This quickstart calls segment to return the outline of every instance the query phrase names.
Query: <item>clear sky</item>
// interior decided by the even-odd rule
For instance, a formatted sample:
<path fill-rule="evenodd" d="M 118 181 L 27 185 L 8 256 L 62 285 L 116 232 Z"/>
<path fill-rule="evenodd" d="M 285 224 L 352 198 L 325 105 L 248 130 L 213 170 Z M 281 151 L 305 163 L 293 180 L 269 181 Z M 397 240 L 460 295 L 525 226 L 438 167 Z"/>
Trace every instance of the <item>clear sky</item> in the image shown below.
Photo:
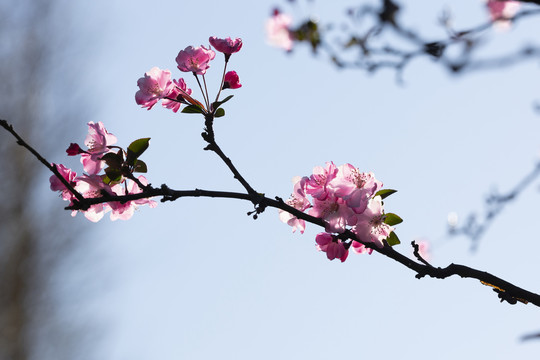
<path fill-rule="evenodd" d="M 485 270 L 534 292 L 540 291 L 538 277 L 538 187 L 537 183 L 504 211 L 482 240 L 478 253 L 470 254 L 468 240 L 445 238 L 447 213 L 454 211 L 463 216 L 482 209 L 484 196 L 495 186 L 505 192 L 531 170 L 538 159 L 540 119 L 531 106 L 538 97 L 538 63 L 530 62 L 514 67 L 453 77 L 430 60 L 415 61 L 404 71 L 405 85 L 397 85 L 391 70 L 371 75 L 358 71 L 338 71 L 322 57 L 316 58 L 303 45 L 289 55 L 265 44 L 264 23 L 275 3 L 268 1 L 99 1 L 73 3 L 67 10 L 70 26 L 82 27 L 93 34 L 85 49 L 95 49 L 94 64 L 81 70 L 81 85 L 87 90 L 96 115 L 125 147 L 135 138 L 152 137 L 151 146 L 143 158 L 149 166 L 148 180 L 155 185 L 165 183 L 176 189 L 243 190 L 215 154 L 203 151 L 202 117 L 175 113 L 158 107 L 146 112 L 134 102 L 137 79 L 154 66 L 171 69 L 174 77 L 184 76 L 176 69 L 175 56 L 185 46 L 207 44 L 209 36 L 242 37 L 245 47 L 231 58 L 230 69 L 238 71 L 243 88 L 229 92 L 236 96 L 225 106 L 227 116 L 216 121 L 216 140 L 253 187 L 269 196 L 289 197 L 293 176 L 310 174 L 313 167 L 332 160 L 338 165 L 348 162 L 365 171 L 372 171 L 386 186 L 400 191 L 386 201 L 385 208 L 406 220 L 396 230 L 403 243 L 397 250 L 410 255 L 410 240 L 425 239 L 431 241 L 435 266 L 459 263 Z M 540 330 L 540 311 L 532 305 L 502 305 L 490 289 L 470 279 L 416 280 L 412 272 L 381 255 L 350 255 L 346 263 L 331 262 L 315 249 L 314 236 L 321 230 L 310 224 L 304 235 L 290 233 L 292 229 L 278 220 L 277 211 L 267 210 L 256 222 L 245 214 L 253 208 L 245 201 L 217 199 L 183 199 L 151 209 L 143 208 L 129 221 L 111 222 L 106 218 L 90 227 L 94 234 L 86 241 L 94 243 L 102 261 L 87 281 L 107 280 L 95 289 L 93 306 L 79 311 L 99 321 L 104 340 L 94 350 L 107 359 L 383 359 L 530 358 L 540 350 L 540 342 L 520 343 L 519 336 Z M 424 1 L 403 7 L 409 24 L 441 34 L 433 27 L 445 1 Z M 480 1 L 460 1 L 452 3 L 457 27 L 482 23 L 486 15 Z M 338 18 L 351 2 L 335 1 L 330 5 L 319 1 L 292 16 L 307 12 L 329 20 Z M 514 32 L 488 34 L 499 42 L 486 48 L 486 56 L 514 44 Z M 83 141 L 88 127 L 75 119 L 67 125 L 72 133 L 81 132 L 78 139 L 58 137 L 60 145 Z M 209 90 L 215 95 L 222 64 L 218 55 L 208 73 Z M 529 21 L 517 27 L 520 34 L 538 34 L 538 26 Z M 198 94 L 192 76 L 185 76 L 189 86 Z M 73 220 L 66 212 L 64 221 L 87 221 L 80 215 Z"/>

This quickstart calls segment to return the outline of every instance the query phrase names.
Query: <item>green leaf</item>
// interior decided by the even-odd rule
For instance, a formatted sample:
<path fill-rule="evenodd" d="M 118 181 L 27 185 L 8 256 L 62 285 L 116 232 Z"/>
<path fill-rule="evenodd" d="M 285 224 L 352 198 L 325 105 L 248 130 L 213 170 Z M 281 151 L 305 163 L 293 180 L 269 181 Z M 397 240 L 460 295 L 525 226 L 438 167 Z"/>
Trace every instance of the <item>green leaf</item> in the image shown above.
<path fill-rule="evenodd" d="M 216 110 L 214 115 L 216 118 L 221 117 L 223 117 L 225 114 L 225 110 L 222 108 L 220 108 Z"/>
<path fill-rule="evenodd" d="M 215 111 L 216 110 L 223 104 L 230 100 L 234 95 L 229 95 L 221 101 L 219 101 L 212 103 L 212 107 Z"/>
<path fill-rule="evenodd" d="M 128 146 L 127 153 L 127 157 L 126 162 L 130 165 L 134 165 L 138 157 L 144 153 L 149 146 L 149 142 L 150 138 L 142 138 L 134 141 Z"/>
<path fill-rule="evenodd" d="M 195 105 L 189 105 L 185 107 L 184 107 L 181 112 L 184 113 L 204 113 L 204 112 L 199 106 Z"/>
<path fill-rule="evenodd" d="M 386 215 L 385 213 L 385 218 L 384 223 L 389 224 L 387 225 L 393 226 L 403 222 L 403 219 L 396 214 L 392 213 L 387 213 Z"/>
<path fill-rule="evenodd" d="M 121 166 L 123 162 L 123 156 L 121 151 L 118 153 L 108 153 L 104 154 L 101 158 L 108 166 L 114 169 L 119 169 Z"/>
<path fill-rule="evenodd" d="M 122 172 L 118 169 L 116 169 L 109 167 L 104 170 L 106 174 L 105 178 L 103 178 L 103 182 L 109 185 L 112 183 L 118 183 L 122 181 Z"/>
<path fill-rule="evenodd" d="M 400 244 L 400 241 L 398 237 L 395 233 L 396 232 L 392 232 L 388 237 L 386 240 L 389 245 L 392 246 Z"/>
<path fill-rule="evenodd" d="M 134 167 L 134 172 L 145 173 L 147 173 L 147 167 L 146 163 L 141 160 L 136 160 Z"/>
<path fill-rule="evenodd" d="M 397 192 L 397 190 L 389 189 L 381 189 L 383 190 L 379 190 L 375 195 L 376 196 L 381 196 L 382 199 L 384 199 L 389 196 Z"/>

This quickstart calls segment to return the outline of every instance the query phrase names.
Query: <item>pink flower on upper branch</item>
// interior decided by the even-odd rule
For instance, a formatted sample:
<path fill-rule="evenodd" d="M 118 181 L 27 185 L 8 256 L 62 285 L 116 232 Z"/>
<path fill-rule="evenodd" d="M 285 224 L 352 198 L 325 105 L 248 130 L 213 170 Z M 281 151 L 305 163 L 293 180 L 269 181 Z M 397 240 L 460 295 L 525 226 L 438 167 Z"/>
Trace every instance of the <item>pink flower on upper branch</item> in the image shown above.
<path fill-rule="evenodd" d="M 109 146 L 116 143 L 117 139 L 114 135 L 107 132 L 102 122 L 95 123 L 93 122 L 88 122 L 89 130 L 88 134 L 85 140 L 85 144 L 88 148 L 87 152 L 81 154 L 81 162 L 83 165 L 85 171 L 89 174 L 97 174 L 104 166 L 103 161 L 101 161 L 101 157 L 106 153 L 110 151 Z"/>
<path fill-rule="evenodd" d="M 53 191 L 60 191 L 62 196 L 63 200 L 71 201 L 75 198 L 74 196 L 56 175 L 52 175 L 49 180 L 50 182 L 50 189 Z M 55 166 L 58 171 L 67 182 L 74 187 L 76 186 L 77 182 L 75 181 L 77 176 L 76 172 L 75 172 L 61 164 L 52 164 L 50 165 Z"/>
<path fill-rule="evenodd" d="M 394 228 L 384 222 L 385 218 L 381 196 L 376 196 L 370 200 L 365 210 L 362 214 L 358 214 L 357 217 L 358 221 L 352 230 L 361 241 L 366 242 L 373 242 L 379 247 L 384 247 L 383 240 L 387 239 L 390 234 L 394 229 Z"/>
<path fill-rule="evenodd" d="M 112 211 L 110 217 L 111 220 L 114 221 L 119 219 L 126 220 L 130 219 L 139 205 L 148 204 L 152 208 L 157 207 L 157 202 L 153 200 L 146 198 L 134 200 L 123 203 L 116 201 L 110 202 L 108 203 Z M 131 181 L 127 187 L 127 193 L 125 188 L 120 184 L 114 185 L 111 189 L 116 195 L 120 195 L 137 194 L 143 191 L 135 182 Z M 140 182 L 144 185 L 149 184 L 145 177 L 141 175 L 138 178 Z"/>
<path fill-rule="evenodd" d="M 218 51 L 223 53 L 226 55 L 226 59 L 228 60 L 228 56 L 239 51 L 242 47 L 242 41 L 239 37 L 233 40 L 229 37 L 222 39 L 213 36 L 209 38 L 210 44 Z"/>
<path fill-rule="evenodd" d="M 497 21 L 501 25 L 507 28 L 510 24 L 510 19 L 514 17 L 518 10 L 520 6 L 520 1 L 506 1 L 492 0 L 488 0 L 486 5 L 490 13 L 491 19 L 493 21 Z"/>
<path fill-rule="evenodd" d="M 295 182 L 293 193 L 289 199 L 285 203 L 291 206 L 300 211 L 304 211 L 310 207 L 311 205 L 307 198 L 306 198 L 304 190 L 306 178 L 300 178 L 298 177 L 292 180 Z M 292 231 L 295 232 L 298 228 L 302 234 L 305 229 L 305 221 L 296 217 L 288 212 L 282 210 L 278 210 L 280 220 L 293 228 Z"/>
<path fill-rule="evenodd" d="M 377 180 L 372 172 L 366 173 L 361 172 L 356 168 L 350 164 L 345 164 L 339 167 L 339 171 L 336 177 L 332 181 L 330 185 L 335 191 L 336 196 L 343 198 L 350 207 L 354 208 L 356 213 L 362 213 L 366 207 L 370 198 L 379 190 L 382 188 L 383 183 Z"/>
<path fill-rule="evenodd" d="M 187 88 L 186 84 L 183 78 L 178 79 L 180 80 L 173 80 L 174 85 L 175 85 L 173 89 L 167 97 L 162 100 L 162 105 L 166 108 L 170 109 L 175 113 L 179 110 L 181 106 L 181 101 L 180 103 L 181 96 L 186 94 L 191 96 L 192 90 Z M 169 99 L 175 99 L 178 101 L 171 100 Z"/>
<path fill-rule="evenodd" d="M 139 88 L 135 95 L 136 103 L 149 110 L 161 99 L 169 95 L 173 90 L 175 86 L 171 80 L 171 72 L 168 70 L 162 70 L 157 67 L 153 67 L 149 72 L 145 73 L 144 77 L 138 79 L 137 84 Z"/>
<path fill-rule="evenodd" d="M 334 237 L 328 233 L 320 233 L 316 235 L 317 250 L 326 252 L 328 260 L 339 259 L 343 262 L 347 259 L 348 255 L 348 249 L 346 249 L 342 241 L 338 239 L 334 241 Z"/>
<path fill-rule="evenodd" d="M 189 46 L 182 50 L 181 50 L 176 58 L 176 61 L 178 65 L 178 69 L 184 72 L 192 72 L 196 74 L 203 75 L 205 74 L 207 69 L 210 67 L 209 62 L 214 59 L 215 55 L 214 51 L 210 49 L 206 49 L 204 46 L 196 47 Z"/>
<path fill-rule="evenodd" d="M 242 86 L 239 81 L 239 77 L 235 71 L 230 71 L 225 74 L 224 80 L 223 89 L 228 89 L 226 88 L 235 89 L 239 88 Z"/>
<path fill-rule="evenodd" d="M 273 46 L 277 47 L 282 48 L 288 51 L 292 50 L 293 44 L 293 36 L 289 26 L 292 24 L 292 18 L 288 15 L 284 14 L 275 9 L 273 15 L 271 18 L 267 20 L 266 25 L 267 41 Z"/>

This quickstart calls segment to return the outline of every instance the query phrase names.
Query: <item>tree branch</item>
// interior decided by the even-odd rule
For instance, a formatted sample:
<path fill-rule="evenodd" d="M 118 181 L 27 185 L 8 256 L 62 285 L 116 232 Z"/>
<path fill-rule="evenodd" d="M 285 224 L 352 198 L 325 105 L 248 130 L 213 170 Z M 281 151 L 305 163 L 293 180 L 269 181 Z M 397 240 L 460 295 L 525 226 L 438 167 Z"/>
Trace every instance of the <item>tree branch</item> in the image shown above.
<path fill-rule="evenodd" d="M 287 204 L 279 197 L 272 199 L 260 194 L 256 193 L 240 174 L 221 150 L 217 150 L 218 154 L 227 164 L 237 179 L 245 186 L 248 193 L 242 193 L 196 189 L 192 190 L 173 190 L 164 184 L 159 188 L 155 188 L 150 185 L 144 187 L 142 193 L 114 196 L 104 192 L 101 197 L 93 198 L 85 198 L 80 195 L 81 200 L 65 208 L 71 210 L 86 210 L 92 205 L 114 201 L 123 203 L 134 200 L 162 196 L 161 202 L 173 201 L 183 197 L 200 197 L 227 198 L 251 201 L 256 206 L 256 214 L 262 213 L 267 207 L 271 207 L 282 210 L 310 223 L 326 228 L 328 224 L 325 220 L 311 216 Z M 471 268 L 463 265 L 451 264 L 445 268 L 434 267 L 421 258 L 416 247 L 417 258 L 422 262 L 417 262 L 398 252 L 385 242 L 382 248 L 377 247 L 374 243 L 361 242 L 350 230 L 346 230 L 339 238 L 360 242 L 365 246 L 400 263 L 415 272 L 418 279 L 427 276 L 442 279 L 455 275 L 465 278 L 474 278 L 491 287 L 497 292 L 500 300 L 515 304 L 519 301 L 523 303 L 531 303 L 540 307 L 540 295 L 525 290 L 489 273 Z M 17 143 L 31 152 L 36 158 L 59 178 L 64 179 L 58 172 L 55 166 L 51 166 L 42 156 L 25 142 L 5 120 L 0 120 L 0 124 L 17 139 Z M 212 127 L 207 125 L 206 137 L 213 136 Z M 209 146 L 215 144 L 215 141 L 209 141 Z M 202 134 L 206 141 L 205 133 Z"/>

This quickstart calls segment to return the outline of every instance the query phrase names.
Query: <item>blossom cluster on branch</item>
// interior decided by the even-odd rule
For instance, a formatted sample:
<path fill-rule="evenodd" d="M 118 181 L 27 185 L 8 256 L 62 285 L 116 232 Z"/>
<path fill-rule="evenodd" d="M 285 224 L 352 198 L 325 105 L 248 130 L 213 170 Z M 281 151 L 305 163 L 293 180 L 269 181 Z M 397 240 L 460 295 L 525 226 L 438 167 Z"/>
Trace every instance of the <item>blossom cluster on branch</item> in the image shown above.
<path fill-rule="evenodd" d="M 362 172 L 349 163 L 336 167 L 333 162 L 328 162 L 324 168 L 319 166 L 314 168 L 313 173 L 308 177 L 296 178 L 293 193 L 285 203 L 301 211 L 308 211 L 309 215 L 326 220 L 325 233 L 319 233 L 316 237 L 317 248 L 326 253 L 329 260 L 339 259 L 343 262 L 348 258 L 348 251 L 351 245 L 355 253 L 366 253 L 371 254 L 373 250 L 366 247 L 363 243 L 372 243 L 382 249 L 385 240 L 390 246 L 399 244 L 399 240 L 394 232 L 394 225 L 403 221 L 400 217 L 392 213 L 385 214 L 382 200 L 396 191 L 388 189 L 381 190 L 383 184 L 375 178 L 374 174 L 370 172 Z M 303 233 L 305 229 L 305 221 L 285 211 L 280 210 L 280 219 L 284 222 Z M 353 233 L 359 241 L 352 241 L 346 238 L 341 239 L 339 235 L 344 233 L 348 230 Z M 312 196 L 312 202 L 308 200 L 308 195 Z"/>

